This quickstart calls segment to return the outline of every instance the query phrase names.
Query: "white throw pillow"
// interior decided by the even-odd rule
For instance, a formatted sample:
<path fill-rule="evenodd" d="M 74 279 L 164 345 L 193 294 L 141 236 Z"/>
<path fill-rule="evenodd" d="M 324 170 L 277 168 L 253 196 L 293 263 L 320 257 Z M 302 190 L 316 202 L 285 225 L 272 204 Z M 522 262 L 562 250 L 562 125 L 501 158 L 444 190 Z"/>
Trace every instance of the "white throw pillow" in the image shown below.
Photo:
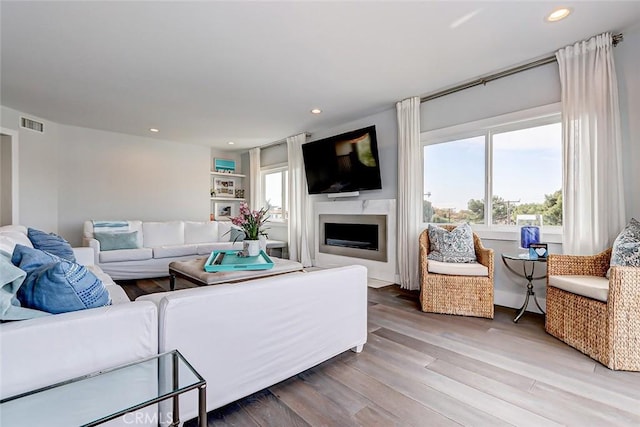
<path fill-rule="evenodd" d="M 218 229 L 218 222 L 212 221 L 200 222 L 186 221 L 184 222 L 185 242 L 186 244 L 197 243 L 202 243 L 217 242 L 219 238 Z"/>
<path fill-rule="evenodd" d="M 233 224 L 229 221 L 219 221 L 218 224 L 219 241 L 222 242 L 229 242 L 231 237 L 231 232 L 230 232 L 232 225 Z"/>
<path fill-rule="evenodd" d="M 3 250 L 11 255 L 16 244 L 20 244 L 33 249 L 33 245 L 27 236 L 26 233 L 22 233 L 18 231 L 1 231 L 0 236 Z"/>
<path fill-rule="evenodd" d="M 169 221 L 165 222 L 142 222 L 144 247 L 149 248 L 172 245 L 180 245 L 185 243 L 184 238 L 184 223 L 181 221 Z"/>

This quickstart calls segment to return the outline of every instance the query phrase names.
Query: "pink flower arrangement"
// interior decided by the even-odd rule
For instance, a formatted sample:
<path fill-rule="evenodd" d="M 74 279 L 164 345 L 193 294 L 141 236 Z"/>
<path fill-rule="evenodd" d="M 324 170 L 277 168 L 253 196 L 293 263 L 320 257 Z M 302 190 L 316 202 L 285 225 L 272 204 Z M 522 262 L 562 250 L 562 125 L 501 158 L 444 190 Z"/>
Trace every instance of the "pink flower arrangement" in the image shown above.
<path fill-rule="evenodd" d="M 261 228 L 269 217 L 267 208 L 262 208 L 258 210 L 251 211 L 247 203 L 245 202 L 240 202 L 239 215 L 231 218 L 231 222 L 235 225 L 243 229 L 246 235 L 246 240 L 258 240 L 259 236 L 262 235 L 267 236 L 267 233 L 263 230 Z"/>

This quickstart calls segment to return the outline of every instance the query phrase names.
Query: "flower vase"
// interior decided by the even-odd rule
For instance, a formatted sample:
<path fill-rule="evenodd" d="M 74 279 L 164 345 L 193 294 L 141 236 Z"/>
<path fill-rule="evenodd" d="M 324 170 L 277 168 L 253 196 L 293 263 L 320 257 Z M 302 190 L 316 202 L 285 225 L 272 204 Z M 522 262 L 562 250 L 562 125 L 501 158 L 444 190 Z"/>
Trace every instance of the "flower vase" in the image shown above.
<path fill-rule="evenodd" d="M 244 240 L 243 243 L 243 251 L 249 256 L 256 256 L 260 254 L 260 244 L 259 240 Z"/>

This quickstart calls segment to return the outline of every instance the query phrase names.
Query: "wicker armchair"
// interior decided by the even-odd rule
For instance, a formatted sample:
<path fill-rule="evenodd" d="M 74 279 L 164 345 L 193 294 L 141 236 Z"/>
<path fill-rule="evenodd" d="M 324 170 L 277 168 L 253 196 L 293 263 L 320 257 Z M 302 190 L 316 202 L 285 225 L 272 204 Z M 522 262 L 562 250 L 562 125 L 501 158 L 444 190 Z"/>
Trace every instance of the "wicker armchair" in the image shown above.
<path fill-rule="evenodd" d="M 427 228 L 420 234 L 419 241 L 420 251 L 419 272 L 421 285 L 420 290 L 420 299 L 422 310 L 428 312 L 494 318 L 494 251 L 483 246 L 481 241 L 477 234 L 473 233 L 475 251 L 478 262 L 488 268 L 488 276 L 464 276 L 429 273 L 427 268 L 428 262 L 427 256 L 430 248 Z M 451 231 L 455 226 L 445 225 L 441 227 Z"/>
<path fill-rule="evenodd" d="M 560 275 L 605 277 L 611 259 L 611 248 L 601 253 L 593 256 L 550 255 L 547 262 L 546 331 L 564 342 L 614 370 L 640 371 L 640 267 L 611 267 L 608 294 L 606 302 L 572 293 L 549 285 L 549 278 Z"/>

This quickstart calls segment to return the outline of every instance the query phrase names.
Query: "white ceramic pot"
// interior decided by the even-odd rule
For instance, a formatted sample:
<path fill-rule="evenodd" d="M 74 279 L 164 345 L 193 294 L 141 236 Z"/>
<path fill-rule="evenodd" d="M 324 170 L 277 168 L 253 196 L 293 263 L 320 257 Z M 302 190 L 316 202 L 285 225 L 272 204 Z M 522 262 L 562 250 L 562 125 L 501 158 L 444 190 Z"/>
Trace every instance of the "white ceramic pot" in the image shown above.
<path fill-rule="evenodd" d="M 256 256 L 260 254 L 260 244 L 259 240 L 244 240 L 243 243 L 243 249 L 248 255 L 249 256 Z"/>

